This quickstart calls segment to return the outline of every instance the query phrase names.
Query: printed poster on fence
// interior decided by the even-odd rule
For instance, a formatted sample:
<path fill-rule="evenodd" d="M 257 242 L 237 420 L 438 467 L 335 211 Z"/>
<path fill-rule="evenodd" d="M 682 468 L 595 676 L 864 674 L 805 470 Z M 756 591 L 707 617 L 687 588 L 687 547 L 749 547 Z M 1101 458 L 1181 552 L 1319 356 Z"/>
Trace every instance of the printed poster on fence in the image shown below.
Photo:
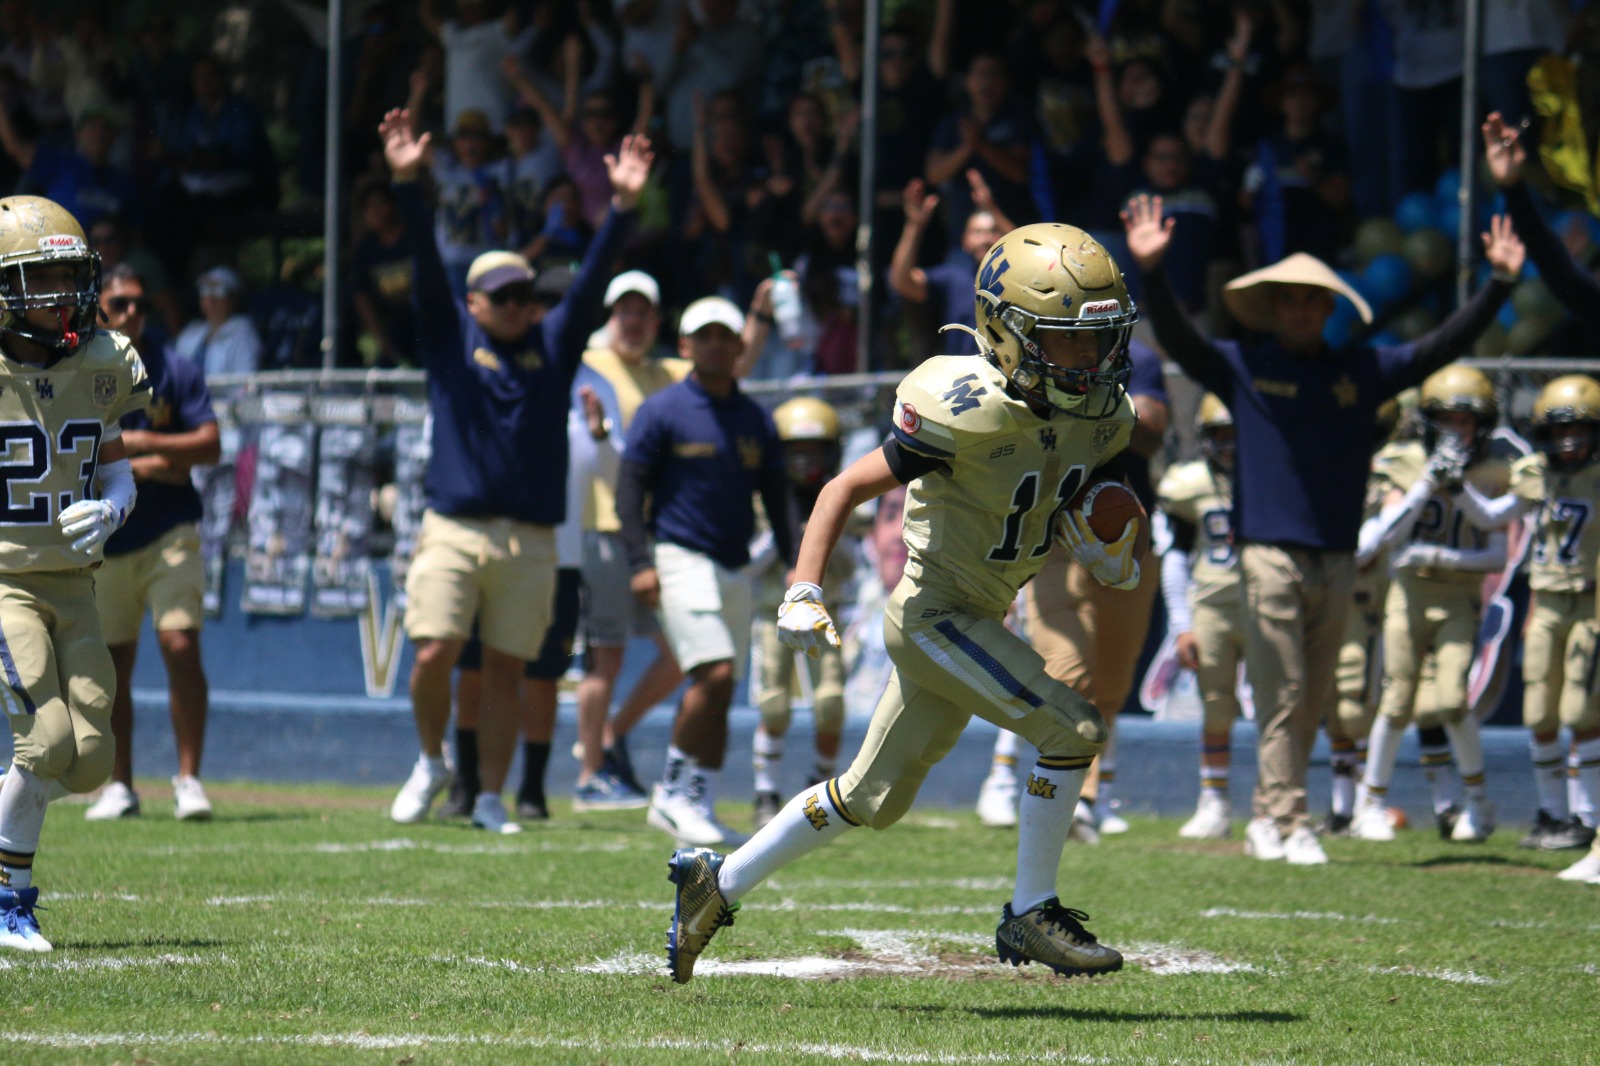
<path fill-rule="evenodd" d="M 369 598 L 370 556 L 373 519 L 372 500 L 375 478 L 376 433 L 364 421 L 360 424 L 341 424 L 334 411 L 320 411 L 319 420 L 323 422 L 318 445 L 318 471 L 314 520 L 316 549 L 312 569 L 312 615 L 319 617 L 347 617 L 365 610 Z"/>
<path fill-rule="evenodd" d="M 228 422 L 218 403 L 221 452 L 219 460 L 215 465 L 195 468 L 193 478 L 202 500 L 202 518 L 200 522 L 200 552 L 203 569 L 203 605 L 206 615 L 214 617 L 220 614 L 226 568 L 238 494 L 237 482 L 242 435 L 240 428 Z"/>
<path fill-rule="evenodd" d="M 255 475 L 248 515 L 249 536 L 242 610 L 250 614 L 299 615 L 305 610 L 312 545 L 314 427 L 304 421 L 304 397 L 298 397 L 302 415 L 294 422 L 267 422 L 260 426 Z M 271 397 L 264 397 L 264 413 L 272 418 Z"/>
<path fill-rule="evenodd" d="M 395 602 L 403 608 L 405 581 L 415 551 L 425 506 L 424 479 L 431 451 L 430 425 L 426 421 L 426 406 L 420 403 L 396 404 L 396 420 L 392 525 L 394 540 L 391 562 L 391 577 Z"/>

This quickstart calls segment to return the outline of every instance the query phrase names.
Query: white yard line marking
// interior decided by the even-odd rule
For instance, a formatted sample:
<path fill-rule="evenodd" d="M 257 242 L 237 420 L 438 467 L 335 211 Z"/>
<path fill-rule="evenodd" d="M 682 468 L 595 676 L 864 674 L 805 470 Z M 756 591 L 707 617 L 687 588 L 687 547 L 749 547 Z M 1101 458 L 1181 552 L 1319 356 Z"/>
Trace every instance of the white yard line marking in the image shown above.
<path fill-rule="evenodd" d="M 133 956 L 78 957 L 51 955 L 36 955 L 33 961 L 22 961 L 26 957 L 18 954 L 0 958 L 0 971 L 17 969 L 33 971 L 42 970 L 66 971 L 111 970 L 160 966 L 198 965 L 232 961 L 225 955 L 206 956 L 171 954 L 144 957 Z"/>
<path fill-rule="evenodd" d="M 989 878 L 940 879 L 936 878 L 887 881 L 860 880 L 818 879 L 791 880 L 776 878 L 769 879 L 765 884 L 770 890 L 783 891 L 846 889 L 879 891 L 888 890 L 950 889 L 979 892 L 1004 892 L 1008 898 L 1013 886 L 1012 878 L 994 877 Z M 998 915 L 999 903 L 994 907 Z"/>
<path fill-rule="evenodd" d="M 1369 972 L 1383 975 L 1392 974 L 1422 977 L 1458 984 L 1477 985 L 1498 985 L 1498 980 L 1470 971 L 1433 970 L 1410 967 L 1364 967 Z"/>
<path fill-rule="evenodd" d="M 1200 916 L 1204 918 L 1234 918 L 1263 920 L 1308 920 L 1350 922 L 1365 924 L 1398 924 L 1402 919 L 1381 917 L 1374 915 L 1354 916 L 1330 912 L 1301 911 L 1281 912 L 1241 910 L 1230 907 L 1215 907 L 1201 911 Z"/>
<path fill-rule="evenodd" d="M 1023 1054 L 951 1054 L 836 1044 L 796 1043 L 759 1043 L 658 1038 L 647 1040 L 585 1040 L 553 1037 L 440 1034 L 377 1034 L 365 1032 L 234 1037 L 213 1033 L 39 1033 L 0 1031 L 0 1042 L 63 1049 L 110 1047 L 152 1048 L 221 1047 L 247 1048 L 284 1046 L 373 1050 L 392 1050 L 425 1047 L 475 1047 L 570 1050 L 613 1053 L 632 1050 L 662 1050 L 715 1053 L 718 1057 L 759 1054 L 787 1057 L 806 1055 L 849 1061 L 966 1066 L 970 1064 L 1059 1062 L 1097 1066 L 1110 1060 L 1086 1055 L 1040 1051 Z"/>

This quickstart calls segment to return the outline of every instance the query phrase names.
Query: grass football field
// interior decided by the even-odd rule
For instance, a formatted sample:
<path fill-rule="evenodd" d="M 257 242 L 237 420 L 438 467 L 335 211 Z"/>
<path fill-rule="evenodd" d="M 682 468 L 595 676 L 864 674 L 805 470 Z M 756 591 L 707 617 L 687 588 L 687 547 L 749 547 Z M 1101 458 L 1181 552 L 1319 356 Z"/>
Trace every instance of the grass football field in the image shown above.
<path fill-rule="evenodd" d="M 144 817 L 114 824 L 84 822 L 81 806 L 53 806 L 37 868 L 51 955 L 0 955 L 9 1000 L 0 1032 L 0 1061 L 25 1063 L 178 1064 L 712 1063 L 1582 1063 L 1600 1061 L 1600 890 L 1550 876 L 1578 856 L 1520 852 L 1513 827 L 1478 848 L 1442 843 L 1430 830 L 1410 829 L 1393 846 L 1330 840 L 1331 866 L 1307 869 L 1244 859 L 1239 842 L 1180 843 L 1175 820 L 1134 819 L 1132 833 L 1094 847 L 1070 845 L 1063 866 L 1064 902 L 1091 913 L 1090 928 L 1129 957 L 1123 973 L 1091 981 L 997 964 L 992 935 L 1011 882 L 1016 832 L 984 829 L 968 811 L 918 810 L 887 835 L 860 830 L 784 871 L 746 900 L 734 926 L 719 933 L 690 986 L 674 986 L 663 972 L 664 933 L 673 901 L 665 867 L 671 844 L 636 812 L 578 816 L 559 803 L 553 820 L 516 837 L 491 837 L 455 822 L 396 827 L 386 819 L 389 790 L 211 785 L 220 817 L 211 824 L 175 824 L 159 785 L 143 782 Z"/>

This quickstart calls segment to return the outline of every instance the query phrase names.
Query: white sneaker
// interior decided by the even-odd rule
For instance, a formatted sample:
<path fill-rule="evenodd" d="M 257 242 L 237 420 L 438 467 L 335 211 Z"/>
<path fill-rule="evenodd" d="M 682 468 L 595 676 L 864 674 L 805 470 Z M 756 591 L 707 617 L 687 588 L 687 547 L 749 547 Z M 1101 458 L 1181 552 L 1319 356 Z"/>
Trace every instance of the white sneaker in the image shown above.
<path fill-rule="evenodd" d="M 447 768 L 442 766 L 437 770 L 426 755 L 420 755 L 409 777 L 393 801 L 391 808 L 391 819 L 398 823 L 406 824 L 419 822 L 427 816 L 433 802 L 448 785 L 452 776 Z"/>
<path fill-rule="evenodd" d="M 1454 842 L 1480 843 L 1486 841 L 1492 833 L 1494 828 L 1493 808 L 1485 798 L 1481 800 L 1469 800 L 1465 808 L 1457 818 L 1452 830 L 1450 839 Z"/>
<path fill-rule="evenodd" d="M 1557 878 L 1568 881 L 1600 884 L 1600 853 L 1592 851 L 1583 858 L 1557 874 Z"/>
<path fill-rule="evenodd" d="M 1214 793 L 1202 792 L 1195 813 L 1180 829 L 1178 835 L 1185 839 L 1226 839 L 1230 834 L 1230 810 L 1226 799 Z"/>
<path fill-rule="evenodd" d="M 1395 840 L 1395 826 L 1389 810 L 1382 801 L 1368 798 L 1358 804 L 1350 826 L 1350 836 L 1356 839 L 1381 842 L 1389 842 Z"/>
<path fill-rule="evenodd" d="M 479 793 L 475 800 L 471 817 L 471 823 L 474 827 L 484 829 L 492 833 L 508 835 L 522 832 L 522 826 L 510 820 L 502 798 L 498 793 Z"/>
<path fill-rule="evenodd" d="M 674 792 L 669 793 L 659 784 L 653 788 L 651 802 L 647 815 L 647 824 L 671 835 L 683 846 L 715 848 L 723 844 L 730 830 L 710 817 L 686 795 Z"/>
<path fill-rule="evenodd" d="M 1069 832 L 1069 839 L 1086 844 L 1094 845 L 1099 843 L 1099 824 L 1093 807 L 1080 798 L 1075 809 L 1073 820 Z"/>
<path fill-rule="evenodd" d="M 1295 829 L 1284 843 L 1284 857 L 1287 863 L 1293 865 L 1318 865 L 1327 864 L 1329 860 L 1315 833 L 1308 826 L 1300 826 Z"/>
<path fill-rule="evenodd" d="M 138 816 L 140 812 L 140 805 L 138 797 L 131 788 L 120 782 L 112 781 L 104 788 L 99 797 L 86 811 L 85 818 L 92 821 L 109 820 Z"/>
<path fill-rule="evenodd" d="M 1259 817 L 1253 819 L 1248 823 L 1244 848 L 1245 854 L 1261 860 L 1272 861 L 1284 859 L 1286 855 L 1285 844 L 1275 822 L 1271 818 Z"/>
<path fill-rule="evenodd" d="M 1127 833 L 1130 829 L 1128 822 L 1116 812 L 1117 804 L 1114 800 L 1111 804 L 1103 806 L 1097 804 L 1096 809 L 1099 833 L 1103 835 L 1118 835 Z"/>
<path fill-rule="evenodd" d="M 174 812 L 176 820 L 185 821 L 193 820 L 197 821 L 210 820 L 213 815 L 213 808 L 198 778 L 193 776 L 179 776 L 172 779 L 174 790 Z"/>
<path fill-rule="evenodd" d="M 1015 774 L 1009 771 L 992 770 L 982 784 L 976 806 L 976 813 L 983 825 L 998 828 L 1010 828 L 1018 825 L 1017 800 L 1017 780 Z"/>

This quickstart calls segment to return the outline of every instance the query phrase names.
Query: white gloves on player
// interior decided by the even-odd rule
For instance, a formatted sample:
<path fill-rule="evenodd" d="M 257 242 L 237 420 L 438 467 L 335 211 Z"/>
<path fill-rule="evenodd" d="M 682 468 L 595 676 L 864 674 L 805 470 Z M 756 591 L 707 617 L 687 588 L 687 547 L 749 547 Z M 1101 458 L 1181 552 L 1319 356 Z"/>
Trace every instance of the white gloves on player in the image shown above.
<path fill-rule="evenodd" d="M 58 517 L 58 524 L 65 537 L 72 541 L 71 547 L 74 552 L 90 557 L 111 535 L 120 525 L 120 515 L 111 504 L 103 500 L 82 500 L 62 511 Z"/>
<path fill-rule="evenodd" d="M 841 647 L 841 641 L 832 619 L 822 601 L 822 589 L 817 585 L 806 582 L 797 582 L 788 589 L 783 602 L 778 609 L 778 632 L 780 640 L 787 646 L 816 656 L 824 645 L 836 648 Z"/>
<path fill-rule="evenodd" d="M 1102 543 L 1089 526 L 1088 519 L 1079 512 L 1064 509 L 1058 520 L 1058 536 L 1074 558 L 1102 584 L 1118 590 L 1131 590 L 1139 585 L 1140 569 L 1134 550 L 1139 530 L 1139 520 L 1128 521 L 1119 540 L 1109 545 Z"/>

